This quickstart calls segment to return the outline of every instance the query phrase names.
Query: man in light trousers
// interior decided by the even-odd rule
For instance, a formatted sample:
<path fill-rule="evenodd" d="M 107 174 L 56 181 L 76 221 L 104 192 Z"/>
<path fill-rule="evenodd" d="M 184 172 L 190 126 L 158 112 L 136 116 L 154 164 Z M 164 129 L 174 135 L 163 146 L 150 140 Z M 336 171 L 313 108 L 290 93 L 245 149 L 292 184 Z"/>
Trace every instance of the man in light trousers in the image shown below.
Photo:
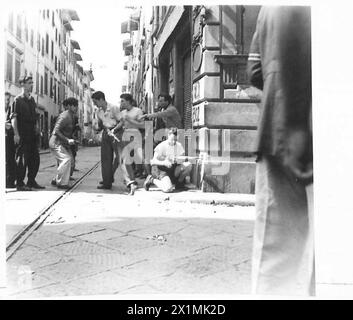
<path fill-rule="evenodd" d="M 256 174 L 256 214 L 252 266 L 253 293 L 258 294 L 287 295 L 315 295 L 313 223 L 313 203 L 312 199 L 313 167 L 311 112 L 311 21 L 310 7 L 291 7 L 277 6 L 261 8 L 251 46 L 248 62 L 248 71 L 251 84 L 263 91 L 260 121 L 258 127 L 257 152 L 258 156 Z"/>

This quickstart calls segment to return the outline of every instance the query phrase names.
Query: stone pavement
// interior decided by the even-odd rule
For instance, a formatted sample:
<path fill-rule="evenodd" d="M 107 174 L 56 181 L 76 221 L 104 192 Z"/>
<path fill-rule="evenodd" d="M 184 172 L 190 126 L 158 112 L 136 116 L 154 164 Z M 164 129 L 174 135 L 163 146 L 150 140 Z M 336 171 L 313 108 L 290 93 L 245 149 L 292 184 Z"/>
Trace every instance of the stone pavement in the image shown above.
<path fill-rule="evenodd" d="M 6 245 L 30 223 L 35 220 L 40 212 L 47 207 L 64 193 L 64 191 L 51 186 L 50 182 L 56 171 L 56 165 L 55 160 L 49 151 L 45 150 L 41 152 L 41 160 L 40 169 L 37 176 L 37 180 L 39 184 L 46 186 L 46 189 L 42 191 L 24 192 L 18 192 L 14 189 L 8 189 L 5 196 L 6 208 Z M 242 194 L 205 193 L 198 190 L 190 190 L 186 192 L 178 192 L 169 194 L 165 194 L 152 187 L 150 192 L 137 192 L 134 198 L 143 199 L 147 198 L 162 201 L 167 200 L 193 203 L 218 204 L 222 204 L 230 206 L 237 205 L 249 206 L 254 205 L 254 195 Z M 79 150 L 76 160 L 77 164 L 76 167 L 79 171 L 74 172 L 74 177 L 78 179 L 83 176 L 86 172 L 100 160 L 100 152 L 99 147 L 86 147 Z M 112 189 L 109 193 L 128 193 L 121 178 L 121 173 L 118 169 L 115 175 L 116 182 Z M 143 180 L 137 180 L 141 189 L 143 185 Z M 102 179 L 97 176 L 96 183 Z"/>
<path fill-rule="evenodd" d="M 85 178 L 83 183 L 68 196 L 61 200 L 44 224 L 34 232 L 7 262 L 8 287 L 4 296 L 12 299 L 91 295 L 168 294 L 246 294 L 250 292 L 250 264 L 254 210 L 254 206 L 238 206 L 233 203 L 222 205 L 209 205 L 187 201 L 173 201 L 173 195 L 192 194 L 191 191 L 167 195 L 157 191 L 138 190 L 134 197 L 129 196 L 119 180 L 119 171 L 116 175 L 116 183 L 111 191 L 96 190 L 97 182 L 100 178 L 100 169 Z M 93 149 L 88 151 L 80 150 L 86 162 L 90 158 L 94 163 Z M 85 165 L 78 161 L 78 169 Z M 41 191 L 25 194 L 43 194 Z"/>

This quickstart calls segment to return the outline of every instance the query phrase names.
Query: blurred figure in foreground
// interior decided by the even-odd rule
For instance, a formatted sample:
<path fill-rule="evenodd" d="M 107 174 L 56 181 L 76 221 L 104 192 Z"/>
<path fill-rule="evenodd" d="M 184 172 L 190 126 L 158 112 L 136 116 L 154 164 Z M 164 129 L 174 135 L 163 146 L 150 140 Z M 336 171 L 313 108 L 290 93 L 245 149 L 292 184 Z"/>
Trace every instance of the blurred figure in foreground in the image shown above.
<path fill-rule="evenodd" d="M 276 7 L 264 7 L 260 10 L 248 60 L 248 70 L 251 84 L 263 91 L 260 122 L 258 126 L 256 184 L 256 213 L 252 267 L 253 294 L 315 295 L 314 264 L 313 221 L 312 199 L 313 165 L 311 110 L 312 101 L 311 82 L 311 18 L 310 7 L 292 7 L 278 6 Z"/>

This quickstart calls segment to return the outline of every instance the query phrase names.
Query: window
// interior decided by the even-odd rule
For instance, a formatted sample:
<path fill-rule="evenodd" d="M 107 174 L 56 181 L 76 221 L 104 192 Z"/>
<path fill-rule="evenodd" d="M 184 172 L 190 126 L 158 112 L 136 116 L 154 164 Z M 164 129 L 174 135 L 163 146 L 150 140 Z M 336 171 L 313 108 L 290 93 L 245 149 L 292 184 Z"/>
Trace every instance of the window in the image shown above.
<path fill-rule="evenodd" d="M 46 34 L 46 54 L 49 54 L 49 36 L 50 35 Z"/>
<path fill-rule="evenodd" d="M 46 10 L 47 16 L 48 19 L 50 17 L 50 13 L 49 10 Z"/>
<path fill-rule="evenodd" d="M 51 41 L 51 59 L 54 60 L 54 43 L 55 42 Z"/>
<path fill-rule="evenodd" d="M 22 35 L 22 29 L 21 31 L 22 25 L 22 20 L 20 15 L 17 15 L 17 28 L 16 35 L 20 40 Z"/>
<path fill-rule="evenodd" d="M 59 59 L 58 64 L 58 71 L 60 74 L 61 70 L 61 64 Z"/>
<path fill-rule="evenodd" d="M 12 32 L 13 32 L 13 24 L 14 20 L 13 22 L 14 18 L 13 20 L 14 16 L 12 12 L 9 14 L 8 27 L 9 31 Z"/>
<path fill-rule="evenodd" d="M 60 94 L 61 88 L 61 84 L 58 80 L 57 87 L 57 101 L 59 105 L 61 102 L 60 97 L 61 99 Z"/>
<path fill-rule="evenodd" d="M 43 95 L 43 83 L 44 81 L 43 76 L 40 76 L 40 95 Z"/>
<path fill-rule="evenodd" d="M 59 46 L 61 46 L 61 37 L 60 33 L 58 38 Z"/>
<path fill-rule="evenodd" d="M 55 71 L 57 71 L 57 57 L 55 55 Z"/>
<path fill-rule="evenodd" d="M 49 88 L 50 92 L 50 96 L 52 99 L 53 95 L 53 75 L 51 72 L 50 79 L 50 84 Z"/>
<path fill-rule="evenodd" d="M 53 92 L 54 103 L 58 102 L 57 101 L 57 81 L 58 80 L 54 79 L 54 83 Z"/>
<path fill-rule="evenodd" d="M 12 47 L 8 45 L 7 48 L 7 58 L 6 75 L 6 79 L 11 82 L 13 82 L 13 47 Z"/>
<path fill-rule="evenodd" d="M 29 41 L 29 37 L 28 26 L 26 19 L 25 22 L 25 40 L 28 44 Z"/>
<path fill-rule="evenodd" d="M 15 83 L 18 84 L 19 84 L 18 82 L 20 77 L 21 71 L 21 54 L 17 51 L 16 50 L 15 59 Z"/>
<path fill-rule="evenodd" d="M 30 40 L 30 44 L 33 49 L 34 46 L 34 32 L 35 31 L 31 30 Z"/>
<path fill-rule="evenodd" d="M 54 11 L 52 11 L 52 26 L 55 27 L 55 20 Z"/>
<path fill-rule="evenodd" d="M 58 39 L 58 31 L 56 27 L 55 29 L 55 40 L 57 43 Z"/>
<path fill-rule="evenodd" d="M 46 69 L 44 77 L 44 94 L 48 95 L 48 72 Z"/>
<path fill-rule="evenodd" d="M 40 73 L 36 72 L 36 88 L 35 91 L 37 95 L 39 92 L 39 74 Z"/>
<path fill-rule="evenodd" d="M 45 10 L 42 11 L 43 19 L 45 19 Z"/>
<path fill-rule="evenodd" d="M 41 43 L 41 38 L 39 32 L 37 32 L 37 49 L 39 53 L 41 49 L 41 44 L 40 41 Z"/>
<path fill-rule="evenodd" d="M 45 41 L 43 37 L 42 39 L 42 56 L 44 56 L 45 50 Z"/>

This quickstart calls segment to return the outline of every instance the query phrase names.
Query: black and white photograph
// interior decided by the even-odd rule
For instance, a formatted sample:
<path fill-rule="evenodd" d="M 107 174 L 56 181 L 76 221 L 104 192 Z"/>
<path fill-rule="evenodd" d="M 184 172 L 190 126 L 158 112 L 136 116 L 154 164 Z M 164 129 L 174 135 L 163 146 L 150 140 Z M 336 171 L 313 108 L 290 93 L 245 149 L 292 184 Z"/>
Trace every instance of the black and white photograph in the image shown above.
<path fill-rule="evenodd" d="M 303 1 L 297 4 L 256 2 L 208 3 L 117 2 L 107 0 L 92 4 L 79 1 L 25 3 L 20 1 L 8 2 L 2 13 L 2 81 L 0 89 L 4 97 L 5 136 L 2 143 L 2 218 L 0 299 L 9 300 L 56 299 L 93 299 L 97 297 L 113 299 L 197 299 L 222 297 L 226 299 L 353 299 L 352 224 L 349 181 L 352 177 L 350 161 L 353 155 L 349 146 L 353 133 L 348 121 L 351 116 L 352 64 L 342 50 L 347 44 L 344 34 L 337 34 L 337 27 L 349 28 L 349 13 L 341 20 L 334 18 L 328 6 Z M 143 315 L 146 310 L 136 304 L 125 312 L 129 315 Z M 338 1 L 336 10 L 353 12 L 353 5 Z M 210 310 L 195 305 L 184 312 L 206 313 Z M 158 317 L 160 309 L 147 310 Z"/>

